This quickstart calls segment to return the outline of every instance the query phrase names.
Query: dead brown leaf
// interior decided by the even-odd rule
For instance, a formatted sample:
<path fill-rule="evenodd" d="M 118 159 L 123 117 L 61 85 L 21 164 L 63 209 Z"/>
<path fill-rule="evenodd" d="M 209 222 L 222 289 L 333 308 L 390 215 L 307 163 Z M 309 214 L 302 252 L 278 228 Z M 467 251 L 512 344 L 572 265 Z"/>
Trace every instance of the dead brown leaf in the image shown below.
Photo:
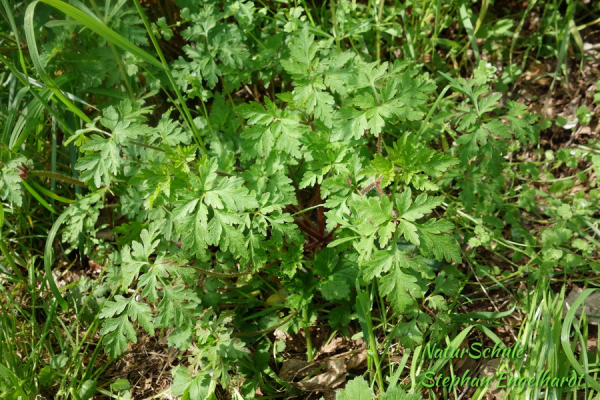
<path fill-rule="evenodd" d="M 495 375 L 501 360 L 499 357 L 494 359 L 488 359 L 484 360 L 480 368 L 479 377 L 482 378 L 491 378 L 491 383 L 488 392 L 494 398 L 499 400 L 505 398 L 505 394 L 503 390 L 499 389 L 497 386 L 497 380 L 493 379 Z"/>
<path fill-rule="evenodd" d="M 292 381 L 296 379 L 301 379 L 309 375 L 313 371 L 317 368 L 317 365 L 313 364 L 312 365 L 307 362 L 303 360 L 297 359 L 289 359 L 284 362 L 280 371 L 279 376 L 282 380 L 288 381 Z"/>
<path fill-rule="evenodd" d="M 356 354 L 350 358 L 347 362 L 346 369 L 351 370 L 361 368 L 365 366 L 367 359 L 367 353 L 365 349 L 362 350 L 362 351 L 357 354 Z"/>
<path fill-rule="evenodd" d="M 336 337 L 329 343 L 321 347 L 319 354 L 335 353 L 337 350 L 341 349 L 343 344 L 346 342 L 345 338 L 341 337 Z"/>
<path fill-rule="evenodd" d="M 292 334 L 276 329 L 274 333 L 275 338 L 285 343 L 286 347 L 286 351 L 296 353 L 301 353 L 305 352 L 306 348 L 306 341 L 302 334 Z"/>
<path fill-rule="evenodd" d="M 305 381 L 292 384 L 304 391 L 331 391 L 346 381 L 346 365 L 344 360 L 331 358 L 326 361 L 325 365 L 326 371 L 311 378 Z"/>

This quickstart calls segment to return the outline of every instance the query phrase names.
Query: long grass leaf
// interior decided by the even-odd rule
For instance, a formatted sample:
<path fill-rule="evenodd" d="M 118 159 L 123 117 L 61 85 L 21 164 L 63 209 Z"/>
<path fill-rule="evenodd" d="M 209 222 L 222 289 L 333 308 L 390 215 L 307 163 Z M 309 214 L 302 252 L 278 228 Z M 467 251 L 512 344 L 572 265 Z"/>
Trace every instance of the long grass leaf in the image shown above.
<path fill-rule="evenodd" d="M 455 320 L 479 319 L 489 320 L 500 319 L 506 317 L 510 315 L 514 312 L 516 308 L 516 303 L 512 308 L 506 311 L 498 312 L 484 312 L 486 311 L 468 313 L 462 314 L 457 314 Z"/>
<path fill-rule="evenodd" d="M 101 36 L 109 42 L 119 47 L 137 57 L 153 65 L 162 70 L 165 69 L 161 62 L 151 55 L 126 39 L 96 19 L 81 10 L 59 0 L 38 0 L 59 10 Z M 28 7 L 32 7 L 33 3 Z"/>
<path fill-rule="evenodd" d="M 78 108 L 66 97 L 47 73 L 43 65 L 37 46 L 35 35 L 34 22 L 33 18 L 35 10 L 35 7 L 38 3 L 38 1 L 34 1 L 27 7 L 24 22 L 26 39 L 31 59 L 37 72 L 48 87 L 65 106 L 71 111 L 87 122 L 91 122 L 91 119 Z"/>
<path fill-rule="evenodd" d="M 21 398 L 21 396 L 24 398 L 29 398 L 29 396 L 22 390 L 21 385 L 20 379 L 15 375 L 15 373 L 6 367 L 0 362 L 0 376 L 4 377 L 5 379 L 10 381 L 14 386 L 15 392 L 13 393 L 14 397 L 12 398 Z"/>
<path fill-rule="evenodd" d="M 24 59 L 23 52 L 21 46 L 21 42 L 19 33 L 14 17 L 10 8 L 7 0 L 1 0 L 4 8 L 12 30 L 15 36 L 15 40 L 17 44 L 17 48 L 19 55 L 20 64 L 26 74 L 26 67 Z"/>
<path fill-rule="evenodd" d="M 11 132 L 15 126 L 15 120 L 18 121 L 17 116 L 23 112 L 20 108 L 20 105 L 29 88 L 25 87 L 20 89 L 14 97 L 13 101 L 8 101 L 8 111 L 6 117 L 2 135 L 2 144 L 8 145 L 10 140 Z"/>
<path fill-rule="evenodd" d="M 9 70 L 13 73 L 30 92 L 44 107 L 56 120 L 60 122 L 63 129 L 71 135 L 74 134 L 73 130 L 67 125 L 62 117 L 51 107 L 43 99 L 29 84 L 29 82 L 23 78 L 22 74 L 1 54 L 0 55 L 0 62 L 4 63 Z M 12 147 L 11 150 L 15 150 Z"/>
<path fill-rule="evenodd" d="M 143 22 L 150 39 L 153 44 L 162 63 L 163 68 L 171 84 L 171 88 L 175 91 L 187 123 L 192 131 L 203 155 L 206 154 L 207 150 L 206 146 L 187 106 L 184 98 L 173 76 L 155 35 L 154 34 L 149 21 L 144 12 L 139 2 L 133 2 Z M 203 108 L 208 126 L 214 138 L 216 139 L 215 133 L 212 127 L 208 113 L 202 97 L 199 98 Z"/>
<path fill-rule="evenodd" d="M 33 189 L 24 179 L 22 182 L 23 185 L 27 190 L 41 205 L 52 213 L 57 214 L 53 207 L 44 200 L 35 189 Z"/>
<path fill-rule="evenodd" d="M 454 349 L 459 347 L 461 343 L 465 340 L 470 331 L 473 329 L 474 325 L 470 325 L 462 331 L 449 343 L 446 347 Z M 436 374 L 449 362 L 450 358 L 439 358 L 428 370 Z M 413 390 L 415 392 L 421 389 L 423 385 L 423 380 L 421 380 Z M 422 374 L 421 378 L 425 378 Z"/>
<path fill-rule="evenodd" d="M 65 203 L 71 204 L 76 203 L 76 200 L 69 199 L 58 195 L 40 185 L 34 181 L 30 182 L 37 188 L 37 190 L 54 200 L 56 200 Z"/>
<path fill-rule="evenodd" d="M 364 291 L 360 290 L 357 285 L 356 308 L 360 326 L 363 332 L 363 337 L 368 347 L 370 344 L 369 342 L 370 338 L 368 333 L 372 328 L 371 313 L 372 305 L 372 301 L 369 295 L 368 291 Z"/>
<path fill-rule="evenodd" d="M 60 304 L 61 308 L 66 312 L 68 308 L 68 304 L 61 294 L 55 282 L 51 271 L 53 256 L 53 248 L 52 244 L 60 226 L 68 217 L 68 214 L 65 210 L 57 219 L 49 232 L 45 247 L 44 256 L 44 268 L 47 281 L 51 291 L 54 296 L 56 301 Z"/>
<path fill-rule="evenodd" d="M 11 133 L 8 145 L 11 150 L 15 150 L 21 147 L 21 146 L 26 140 L 29 135 L 41 122 L 39 117 L 42 117 L 44 108 L 42 103 L 37 98 L 33 98 L 28 104 L 21 108 L 21 113 L 18 118 Z M 40 97 L 47 103 L 50 99 L 53 93 L 48 89 L 41 92 Z"/>
<path fill-rule="evenodd" d="M 3 236 L 3 228 L 5 220 L 4 217 L 4 207 L 0 201 L 0 254 L 2 254 L 12 269 L 14 274 L 9 274 L 17 277 L 22 283 L 27 281 L 21 273 L 8 248 L 5 241 L 2 236 Z"/>
<path fill-rule="evenodd" d="M 600 383 L 590 376 L 584 367 L 576 359 L 571 347 L 570 336 L 571 328 L 575 319 L 575 314 L 577 310 L 584 302 L 586 298 L 596 291 L 595 289 L 585 289 L 579 296 L 572 305 L 564 319 L 560 337 L 562 346 L 568 360 L 574 369 L 580 374 L 585 376 L 585 380 L 589 386 L 600 392 Z M 582 342 L 582 347 L 585 348 L 586 344 Z"/>
<path fill-rule="evenodd" d="M 476 62 L 479 62 L 480 58 L 480 54 L 475 34 L 474 28 L 467 12 L 465 3 L 462 3 L 459 9 L 460 18 L 469 38 L 472 47 Z"/>
<path fill-rule="evenodd" d="M 75 101 L 85 105 L 96 110 L 98 110 L 97 108 L 76 96 L 70 93 L 65 91 L 60 91 L 70 100 Z M 30 77 L 26 77 L 31 85 L 40 88 L 44 88 L 47 86 Z"/>

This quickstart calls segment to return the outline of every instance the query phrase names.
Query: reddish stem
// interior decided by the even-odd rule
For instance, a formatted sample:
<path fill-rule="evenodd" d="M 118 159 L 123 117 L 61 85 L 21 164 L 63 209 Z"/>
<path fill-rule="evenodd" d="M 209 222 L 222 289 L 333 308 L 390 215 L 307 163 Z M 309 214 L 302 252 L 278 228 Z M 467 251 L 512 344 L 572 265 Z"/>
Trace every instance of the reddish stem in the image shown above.
<path fill-rule="evenodd" d="M 305 247 L 306 250 L 312 249 L 316 247 L 322 243 L 320 241 L 316 241 L 311 243 L 306 246 Z"/>
<path fill-rule="evenodd" d="M 376 179 L 375 180 L 373 183 L 371 183 L 364 188 L 360 192 L 361 195 L 364 195 L 374 188 L 377 188 L 377 190 L 380 195 L 383 194 L 383 193 L 380 187 L 381 179 L 381 177 Z"/>
<path fill-rule="evenodd" d="M 304 220 L 305 220 L 308 227 L 314 232 L 314 225 L 312 221 L 310 220 L 306 214 L 307 213 L 302 213 L 301 215 Z M 300 212 L 301 210 L 292 205 L 287 206 L 292 209 L 294 212 L 295 213 Z"/>
<path fill-rule="evenodd" d="M 381 180 L 379 179 L 375 181 L 375 185 L 376 189 L 380 196 L 384 195 L 383 194 L 383 192 L 380 186 L 381 182 Z"/>
<path fill-rule="evenodd" d="M 296 220 L 296 222 L 302 231 L 311 236 L 315 239 L 319 241 L 323 241 L 323 237 L 317 233 L 313 231 L 311 227 L 308 226 L 301 221 Z"/>

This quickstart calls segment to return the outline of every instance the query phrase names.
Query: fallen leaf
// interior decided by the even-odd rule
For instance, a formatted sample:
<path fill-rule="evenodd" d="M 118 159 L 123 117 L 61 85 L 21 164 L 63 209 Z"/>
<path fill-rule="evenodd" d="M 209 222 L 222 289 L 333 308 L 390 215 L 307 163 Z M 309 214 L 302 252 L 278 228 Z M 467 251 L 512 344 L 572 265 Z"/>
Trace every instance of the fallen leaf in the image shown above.
<path fill-rule="evenodd" d="M 501 361 L 501 358 L 487 359 L 483 361 L 479 371 L 479 378 L 491 378 L 491 383 L 488 392 L 493 395 L 497 399 L 504 399 L 505 395 L 504 390 L 499 389 L 497 386 L 497 381 L 494 377 Z"/>
<path fill-rule="evenodd" d="M 367 359 L 367 354 L 366 350 L 362 350 L 360 353 L 356 354 L 347 361 L 346 368 L 349 370 L 356 369 L 361 367 L 366 363 Z"/>
<path fill-rule="evenodd" d="M 326 361 L 325 368 L 326 366 L 326 372 L 317 375 L 305 381 L 294 383 L 292 384 L 304 391 L 330 391 L 332 390 L 346 381 L 346 364 L 343 360 L 331 358 Z"/>
<path fill-rule="evenodd" d="M 301 379 L 305 377 L 310 374 L 310 372 L 317 368 L 317 365 L 311 365 L 307 362 L 303 360 L 297 359 L 287 359 L 283 364 L 279 374 L 280 379 L 290 382 L 296 379 Z"/>
<path fill-rule="evenodd" d="M 320 350 L 320 354 L 334 353 L 337 349 L 338 350 L 345 341 L 346 340 L 342 337 L 336 337 L 328 344 L 323 346 Z"/>

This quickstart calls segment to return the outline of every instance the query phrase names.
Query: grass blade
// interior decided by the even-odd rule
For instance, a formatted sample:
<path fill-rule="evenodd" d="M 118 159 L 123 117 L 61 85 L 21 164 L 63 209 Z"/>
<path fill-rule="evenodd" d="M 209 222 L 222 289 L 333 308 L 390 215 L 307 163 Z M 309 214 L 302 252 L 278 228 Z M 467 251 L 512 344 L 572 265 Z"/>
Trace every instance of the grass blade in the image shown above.
<path fill-rule="evenodd" d="M 58 195 L 40 185 L 34 181 L 30 182 L 43 194 L 51 198 L 51 199 L 70 204 L 76 203 L 76 200 L 69 199 Z"/>
<path fill-rule="evenodd" d="M 23 51 L 21 47 L 21 42 L 19 34 L 15 20 L 7 0 L 2 0 L 2 4 L 5 10 L 6 16 L 14 33 L 17 45 L 17 49 L 19 54 L 19 59 L 21 66 L 26 74 L 26 65 L 24 60 Z"/>
<path fill-rule="evenodd" d="M 88 123 L 92 120 L 88 117 L 67 98 L 57 86 L 47 73 L 43 65 L 37 46 L 35 35 L 34 23 L 33 18 L 36 6 L 39 1 L 35 1 L 27 7 L 24 22 L 26 39 L 28 46 L 31 59 L 37 72 L 48 87 L 67 108 Z"/>
<path fill-rule="evenodd" d="M 53 257 L 52 244 L 60 226 L 67 218 L 68 213 L 65 211 L 58 217 L 48 235 L 45 247 L 44 256 L 44 268 L 47 281 L 50 288 L 56 300 L 65 312 L 68 308 L 68 304 L 61 294 L 53 278 L 51 269 Z"/>
<path fill-rule="evenodd" d="M 571 328 L 575 319 L 575 313 L 589 295 L 596 291 L 595 289 L 585 289 L 572 305 L 564 319 L 560 337 L 562 346 L 567 358 L 575 370 L 580 374 L 585 376 L 585 380 L 591 387 L 600 392 L 600 383 L 590 376 L 586 370 L 576 359 L 572 349 L 569 339 Z M 581 347 L 585 348 L 585 343 L 583 343 Z"/>
<path fill-rule="evenodd" d="M 23 179 L 22 183 L 27 190 L 39 203 L 53 214 L 57 214 L 53 207 L 44 200 L 35 189 L 34 189 L 24 180 Z"/>
<path fill-rule="evenodd" d="M 19 72 L 1 53 L 0 56 L 0 60 L 20 81 L 30 92 L 43 106 L 61 125 L 65 131 L 71 135 L 75 134 L 65 122 L 63 118 L 51 107 L 47 103 L 37 91 L 33 89 L 26 79 Z M 11 147 L 11 151 L 15 149 Z M 11 139 L 11 143 L 14 141 Z"/>
<path fill-rule="evenodd" d="M 84 12 L 60 0 L 38 0 L 49 5 L 64 13 L 101 36 L 109 42 L 162 70 L 165 68 L 161 62 L 151 55 L 126 39 L 96 19 Z M 34 1 L 29 7 L 35 6 Z"/>
<path fill-rule="evenodd" d="M 466 7 L 464 2 L 459 9 L 460 18 L 463 25 L 469 37 L 474 54 L 476 62 L 479 62 L 480 56 L 478 45 L 476 39 L 474 28 L 467 12 Z"/>

